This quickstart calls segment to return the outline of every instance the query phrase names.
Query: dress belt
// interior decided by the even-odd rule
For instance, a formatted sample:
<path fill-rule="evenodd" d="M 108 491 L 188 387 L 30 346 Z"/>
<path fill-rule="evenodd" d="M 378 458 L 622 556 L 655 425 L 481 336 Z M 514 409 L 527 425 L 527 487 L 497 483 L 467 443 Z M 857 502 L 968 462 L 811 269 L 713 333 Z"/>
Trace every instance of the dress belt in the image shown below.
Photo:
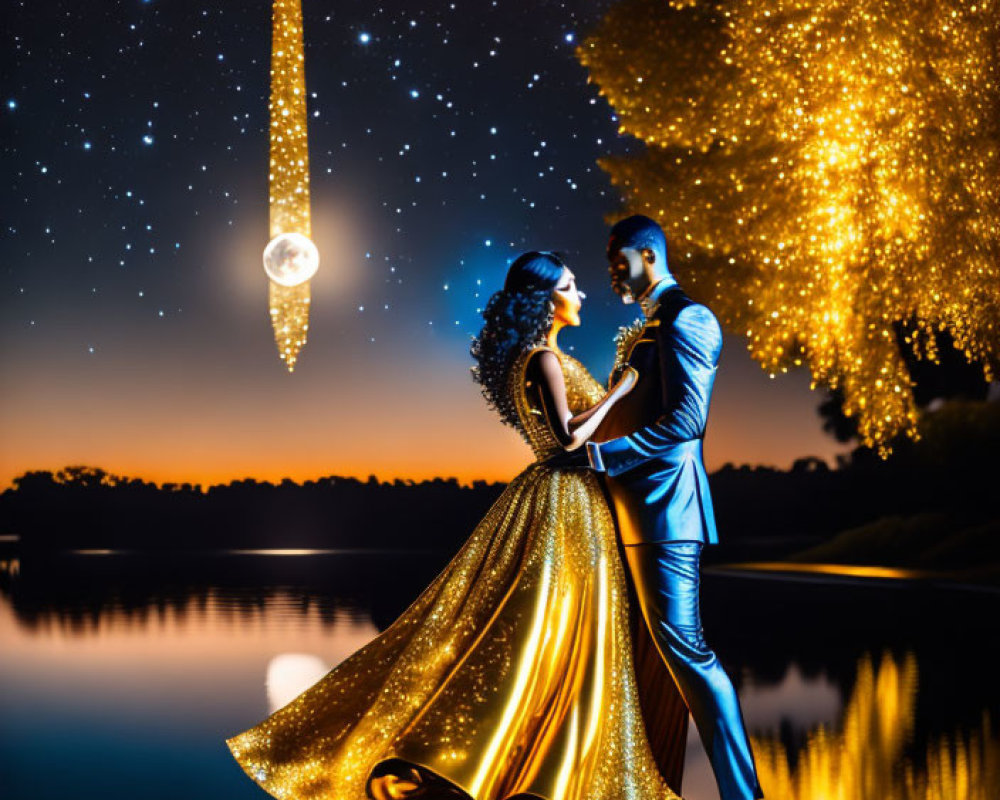
<path fill-rule="evenodd" d="M 581 468 L 590 469 L 590 466 L 586 451 L 586 447 L 580 447 L 571 451 L 562 450 L 558 451 L 548 456 L 537 459 L 536 463 L 551 467 L 566 468 Z"/>

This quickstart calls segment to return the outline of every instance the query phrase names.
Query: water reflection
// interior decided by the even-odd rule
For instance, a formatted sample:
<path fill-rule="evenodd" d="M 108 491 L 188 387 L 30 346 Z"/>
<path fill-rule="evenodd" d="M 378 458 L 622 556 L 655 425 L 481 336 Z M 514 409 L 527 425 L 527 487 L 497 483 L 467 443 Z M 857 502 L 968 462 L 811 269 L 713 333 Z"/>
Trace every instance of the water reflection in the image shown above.
<path fill-rule="evenodd" d="M 823 671 L 814 676 L 807 676 L 797 662 L 792 662 L 780 682 L 758 681 L 751 676 L 745 679 L 741 687 L 741 704 L 745 714 L 754 720 L 755 727 L 760 730 L 778 730 L 784 728 L 799 739 L 803 739 L 809 731 L 820 725 L 832 726 L 838 722 L 843 705 L 843 698 L 838 684 Z"/>
<path fill-rule="evenodd" d="M 266 683 L 269 714 L 283 707 L 329 672 L 333 666 L 314 654 L 300 653 L 284 653 L 273 657 L 268 665 Z"/>
<path fill-rule="evenodd" d="M 257 796 L 223 745 L 223 737 L 254 724 L 301 692 L 392 622 L 448 561 L 449 554 L 315 554 L 288 558 L 246 553 L 197 558 L 128 556 L 0 560 L 0 778 L 5 800 L 48 800 L 70 795 L 80 800 L 132 800 L 136 784 L 144 786 L 144 800 Z M 994 727 L 1000 719 L 1000 687 L 990 653 L 1000 613 L 1000 596 L 940 591 L 905 580 L 850 586 L 708 576 L 704 585 L 703 612 L 710 641 L 738 683 L 748 725 L 754 735 L 764 788 L 770 800 L 991 800 L 1000 797 L 1000 747 Z M 686 800 L 717 798 L 699 745 L 691 749 L 684 793 Z M 172 782 L 157 789 L 168 764 Z M 67 766 L 62 771 L 45 768 L 53 759 Z"/>
<path fill-rule="evenodd" d="M 281 556 L 348 555 L 353 554 L 385 554 L 384 548 L 263 548 L 247 549 L 232 548 L 228 549 L 191 551 L 186 554 L 213 557 L 230 555 Z M 62 555 L 75 556 L 135 556 L 143 554 L 147 551 L 118 548 L 94 548 L 92 549 L 73 549 L 62 551 Z M 426 549 L 395 549 L 394 553 L 410 553 L 425 554 L 437 551 Z M 171 551 L 170 555 L 175 555 L 178 551 Z"/>
<path fill-rule="evenodd" d="M 837 730 L 823 725 L 810 733 L 803 748 L 793 754 L 781 741 L 767 737 L 753 738 L 762 785 L 768 797 L 777 800 L 858 800 L 862 797 L 883 800 L 995 800 L 1000 789 L 1000 740 L 993 735 L 990 716 L 984 712 L 980 728 L 968 734 L 932 738 L 923 752 L 907 758 L 906 747 L 913 742 L 915 730 L 915 708 L 918 686 L 918 665 L 912 651 L 899 659 L 885 652 L 876 670 L 868 654 L 859 661 L 855 685 Z"/>
<path fill-rule="evenodd" d="M 50 630 L 54 627 L 84 637 L 107 626 L 142 628 L 168 612 L 175 615 L 179 623 L 203 618 L 212 603 L 229 610 L 234 617 L 315 610 L 322 624 L 333 625 L 340 614 L 368 617 L 378 629 L 386 627 L 446 563 L 448 554 L 423 550 L 389 554 L 380 550 L 309 550 L 250 550 L 238 552 L 222 551 L 191 556 L 172 553 L 139 555 L 121 551 L 81 555 L 69 553 L 44 558 L 10 559 L 6 570 L 0 569 L 0 594 L 8 596 L 19 624 L 27 629 Z M 382 575 L 387 561 L 404 565 L 387 582 Z"/>
<path fill-rule="evenodd" d="M 721 565 L 712 569 L 718 572 L 732 571 L 736 572 L 759 573 L 766 578 L 772 578 L 776 575 L 819 575 L 831 577 L 895 580 L 913 580 L 931 578 L 944 574 L 930 571 L 895 567 L 885 567 L 865 565 L 793 562 L 747 562 L 736 565 Z"/>

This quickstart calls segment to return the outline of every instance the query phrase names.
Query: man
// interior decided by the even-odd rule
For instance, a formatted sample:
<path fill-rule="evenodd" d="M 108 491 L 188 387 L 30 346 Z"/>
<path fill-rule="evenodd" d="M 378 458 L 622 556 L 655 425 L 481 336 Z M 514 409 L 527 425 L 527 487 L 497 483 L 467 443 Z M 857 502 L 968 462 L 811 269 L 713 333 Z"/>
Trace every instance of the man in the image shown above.
<path fill-rule="evenodd" d="M 605 472 L 627 560 L 645 622 L 694 719 L 714 772 L 722 800 L 751 800 L 762 795 L 736 692 L 716 656 L 703 639 L 699 607 L 699 565 L 702 546 L 718 542 L 702 448 L 712 388 L 722 343 L 721 328 L 710 310 L 687 297 L 668 270 L 665 235 L 657 222 L 638 214 L 618 222 L 612 230 L 607 252 L 613 290 L 627 303 L 637 298 L 647 319 L 624 357 L 640 376 L 636 387 L 613 408 L 595 439 L 588 443 L 588 457 L 594 470 Z"/>

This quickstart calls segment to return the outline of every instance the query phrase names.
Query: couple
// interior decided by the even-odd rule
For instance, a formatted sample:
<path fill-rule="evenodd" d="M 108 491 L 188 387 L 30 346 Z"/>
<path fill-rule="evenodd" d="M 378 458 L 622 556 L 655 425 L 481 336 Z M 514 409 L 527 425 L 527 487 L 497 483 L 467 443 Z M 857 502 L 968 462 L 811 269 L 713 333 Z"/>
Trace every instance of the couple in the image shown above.
<path fill-rule="evenodd" d="M 413 798 L 468 800 L 651 800 L 677 797 L 688 709 L 692 712 L 724 800 L 762 797 L 735 690 L 702 636 L 698 600 L 700 550 L 717 538 L 701 448 L 722 334 L 714 315 L 681 292 L 668 270 L 664 231 L 648 217 L 632 216 L 614 225 L 608 248 L 612 286 L 626 303 L 638 298 L 646 320 L 619 338 L 619 359 L 607 393 L 577 360 L 557 349 L 560 329 L 579 324 L 580 298 L 573 274 L 554 253 L 529 252 L 512 263 L 504 286 L 487 304 L 482 332 L 473 345 L 474 375 L 491 404 L 529 443 L 538 459 L 514 478 L 450 563 L 392 625 L 283 708 L 227 742 L 240 766 L 275 798 L 341 800 Z M 643 634 L 655 659 L 640 664 L 634 657 Z M 614 515 L 603 492 L 598 473 L 605 473 Z M 632 627 L 636 598 L 645 624 Z"/>

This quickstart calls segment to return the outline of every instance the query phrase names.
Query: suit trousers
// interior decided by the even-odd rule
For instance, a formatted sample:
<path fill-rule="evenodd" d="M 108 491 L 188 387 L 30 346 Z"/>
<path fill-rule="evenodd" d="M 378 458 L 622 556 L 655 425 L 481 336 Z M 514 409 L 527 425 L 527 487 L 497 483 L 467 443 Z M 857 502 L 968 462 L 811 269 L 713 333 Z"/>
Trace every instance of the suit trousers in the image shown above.
<path fill-rule="evenodd" d="M 718 785 L 721 800 L 752 800 L 763 797 L 736 692 L 716 655 L 705 642 L 701 623 L 699 598 L 701 541 L 666 541 L 623 545 L 642 613 L 660 653 L 670 671 L 693 718 L 710 761 Z"/>

